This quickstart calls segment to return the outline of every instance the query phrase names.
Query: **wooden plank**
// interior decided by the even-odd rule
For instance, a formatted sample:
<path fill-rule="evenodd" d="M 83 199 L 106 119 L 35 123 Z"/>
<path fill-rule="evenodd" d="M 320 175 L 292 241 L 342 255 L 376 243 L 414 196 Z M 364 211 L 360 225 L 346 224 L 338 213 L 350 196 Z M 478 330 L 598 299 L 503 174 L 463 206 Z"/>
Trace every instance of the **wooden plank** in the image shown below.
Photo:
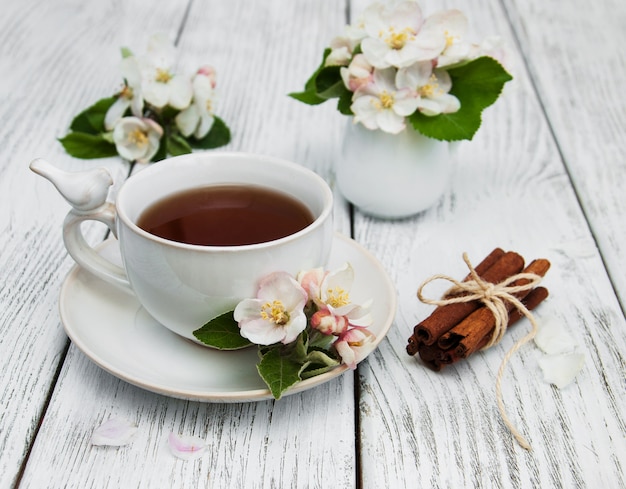
<path fill-rule="evenodd" d="M 509 1 L 504 2 L 508 11 L 514 11 L 511 21 L 533 78 L 536 92 L 547 115 L 565 164 L 570 174 L 595 239 L 608 269 L 624 310 L 626 302 L 626 275 L 620 271 L 626 259 L 623 217 L 626 213 L 626 201 L 619 183 L 626 179 L 626 146 L 623 135 L 626 127 L 626 103 L 622 95 L 626 69 L 621 48 L 626 42 L 626 5 L 618 0 L 606 0 L 590 8 L 581 1 L 570 3 L 565 10 L 553 2 L 531 1 Z"/>
<path fill-rule="evenodd" d="M 175 400 L 141 390 L 116 379 L 90 363 L 81 352 L 72 345 L 22 479 L 24 487 L 43 485 L 87 487 L 101 486 L 156 487 L 352 487 L 356 482 L 353 377 L 350 373 L 312 390 L 273 402 L 213 404 Z M 287 92 L 301 90 L 307 78 L 318 65 L 324 41 L 344 23 L 344 8 L 335 1 L 279 2 L 212 2 L 211 6 L 194 1 L 180 38 L 181 53 L 187 66 L 209 63 L 217 69 L 219 97 L 217 112 L 233 129 L 233 143 L 223 149 L 264 153 L 302 163 L 328 179 L 339 141 L 342 119 L 336 116 L 332 107 L 310 108 L 287 97 Z M 103 421 L 118 414 L 138 424 L 140 430 L 131 445 L 118 449 L 94 448 L 88 443 L 93 429 Z M 182 462 L 169 454 L 166 438 L 171 431 L 207 439 L 209 452 L 195 462 Z M 336 229 L 349 233 L 349 219 L 344 202 L 336 200 Z M 162 12 L 164 22 L 171 13 Z"/>
<path fill-rule="evenodd" d="M 2 274 L 0 289 L 0 413 L 0 487 L 9 487 L 18 480 L 23 460 L 27 456 L 67 349 L 68 341 L 59 322 L 57 305 L 60 283 L 73 262 L 64 251 L 61 233 L 63 218 L 69 207 L 50 183 L 30 172 L 27 164 L 36 157 L 44 157 L 65 170 L 72 171 L 104 166 L 111 170 L 117 181 L 124 180 L 129 166 L 118 158 L 88 161 L 74 159 L 66 154 L 56 139 L 64 135 L 73 116 L 102 97 L 111 95 L 121 83 L 115 68 L 120 58 L 117 43 L 145 43 L 144 34 L 135 27 L 140 24 L 150 31 L 170 28 L 172 19 L 182 18 L 185 9 L 162 1 L 160 15 L 154 16 L 139 4 L 114 5 L 104 2 L 57 2 L 9 1 L 3 3 L 0 36 L 0 63 L 3 73 L 1 90 L 3 102 L 1 108 L 0 147 L 0 267 Z M 88 237 L 96 243 L 104 236 L 103 226 L 87 226 Z"/>
<path fill-rule="evenodd" d="M 625 453 L 625 393 L 623 387 L 624 318 L 564 168 L 562 159 L 523 65 L 519 63 L 515 85 L 485 114 L 483 126 L 473 141 L 459 146 L 451 188 L 438 205 L 411 219 L 396 222 L 372 219 L 357 213 L 354 237 L 380 258 L 398 287 L 399 305 L 396 323 L 379 349 L 359 369 L 361 399 L 360 403 L 361 461 L 364 488 L 403 487 L 409 483 L 417 487 L 622 487 L 625 477 L 623 460 L 614 454 Z M 534 450 L 527 452 L 518 447 L 499 418 L 494 392 L 496 373 L 506 351 L 530 328 L 527 322 L 521 323 L 497 346 L 436 374 L 404 351 L 413 326 L 433 310 L 416 299 L 418 284 L 438 272 L 461 279 L 467 272 L 460 256 L 466 250 L 475 264 L 496 246 L 518 251 L 528 259 L 546 257 L 553 263 L 545 282 L 552 295 L 536 312 L 541 321 L 554 318 L 566 325 L 586 356 L 585 366 L 574 384 L 560 390 L 543 382 L 537 360 L 543 355 L 532 343 L 513 356 L 504 376 L 503 397 L 512 421 L 529 440 Z M 463 6 L 478 33 L 499 33 L 512 40 L 505 15 L 496 2 L 475 1 Z M 624 236 L 623 223 L 614 228 L 613 235 Z M 546 52 L 544 65 L 559 66 Z M 509 7 L 507 15 L 515 19 L 516 10 Z"/>

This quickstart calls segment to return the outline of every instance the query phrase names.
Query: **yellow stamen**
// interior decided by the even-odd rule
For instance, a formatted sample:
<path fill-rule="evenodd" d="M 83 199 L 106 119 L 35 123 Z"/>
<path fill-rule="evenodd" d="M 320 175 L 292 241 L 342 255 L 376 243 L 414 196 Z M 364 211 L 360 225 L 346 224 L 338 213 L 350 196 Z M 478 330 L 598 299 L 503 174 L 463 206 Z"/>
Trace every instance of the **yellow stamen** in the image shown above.
<path fill-rule="evenodd" d="M 456 36 L 451 35 L 447 30 L 444 33 L 446 43 L 445 47 L 447 48 L 454 44 L 455 40 L 456 40 Z"/>
<path fill-rule="evenodd" d="M 123 98 L 125 98 L 129 100 L 133 98 L 133 90 L 129 86 L 125 85 L 122 89 L 120 93 L 120 97 Z"/>
<path fill-rule="evenodd" d="M 414 32 L 410 28 L 406 28 L 397 33 L 393 27 L 391 27 L 385 41 L 391 48 L 398 50 L 403 48 L 408 41 L 414 39 Z"/>
<path fill-rule="evenodd" d="M 418 92 L 420 96 L 431 97 L 436 94 L 439 95 L 443 94 L 443 90 L 439 86 L 436 76 L 433 73 L 429 79 L 429 83 L 423 86 L 418 88 Z"/>
<path fill-rule="evenodd" d="M 393 98 L 393 93 L 389 93 L 387 90 L 383 90 L 383 91 L 378 98 L 378 100 L 374 102 L 375 105 L 378 110 L 388 109 L 392 108 L 395 101 L 394 96 Z"/>
<path fill-rule="evenodd" d="M 350 299 L 349 292 L 337 286 L 333 289 L 327 289 L 327 298 L 326 303 L 331 306 L 337 308 L 346 305 L 350 303 Z"/>
<path fill-rule="evenodd" d="M 276 324 L 281 326 L 287 324 L 289 321 L 289 315 L 285 308 L 283 304 L 280 300 L 275 300 L 272 302 L 266 302 L 262 307 L 260 315 L 264 320 L 268 320 Z"/>
<path fill-rule="evenodd" d="M 163 83 L 168 83 L 172 78 L 172 76 L 169 71 L 159 68 L 158 69 L 157 67 L 155 80 L 158 82 Z"/>
<path fill-rule="evenodd" d="M 129 133 L 127 137 L 128 141 L 132 144 L 137 145 L 135 146 L 141 147 L 145 146 L 148 142 L 148 138 L 147 133 L 140 129 L 136 129 Z"/>
<path fill-rule="evenodd" d="M 212 113 L 212 102 L 211 100 L 207 100 L 205 104 L 207 112 Z"/>

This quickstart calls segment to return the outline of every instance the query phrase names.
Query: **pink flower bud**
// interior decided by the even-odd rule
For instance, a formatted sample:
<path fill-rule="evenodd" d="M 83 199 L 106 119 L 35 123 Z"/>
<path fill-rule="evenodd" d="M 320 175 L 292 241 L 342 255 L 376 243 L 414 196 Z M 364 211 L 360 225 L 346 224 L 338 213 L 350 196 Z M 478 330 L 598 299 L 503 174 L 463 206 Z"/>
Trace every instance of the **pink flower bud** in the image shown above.
<path fill-rule="evenodd" d="M 326 309 L 321 309 L 313 314 L 311 318 L 311 326 L 326 335 L 333 335 L 337 336 L 345 332 L 348 327 L 348 319 L 344 316 L 336 316 Z"/>

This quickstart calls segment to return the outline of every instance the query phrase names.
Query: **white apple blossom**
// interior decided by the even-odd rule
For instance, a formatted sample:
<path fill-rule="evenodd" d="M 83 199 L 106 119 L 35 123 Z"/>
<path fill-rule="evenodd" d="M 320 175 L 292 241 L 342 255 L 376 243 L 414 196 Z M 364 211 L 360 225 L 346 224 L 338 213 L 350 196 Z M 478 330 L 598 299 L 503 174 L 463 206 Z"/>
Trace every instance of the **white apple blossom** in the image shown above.
<path fill-rule="evenodd" d="M 308 320 L 303 310 L 308 298 L 307 293 L 294 278 L 284 272 L 275 272 L 261 280 L 256 298 L 245 299 L 238 304 L 234 311 L 234 318 L 239 324 L 241 335 L 254 343 L 261 345 L 269 345 L 280 342 L 285 344 L 293 342 L 306 327 Z"/>
<path fill-rule="evenodd" d="M 454 96 L 448 93 L 452 87 L 452 83 L 449 75 L 447 71 L 439 69 L 433 69 L 431 61 L 425 61 L 413 65 L 407 68 L 403 68 L 398 71 L 396 75 L 396 83 L 398 87 L 410 89 L 415 92 L 418 100 L 417 105 L 418 110 L 428 116 L 434 116 L 443 113 L 452 113 L 458 111 L 460 107 L 460 101 Z"/>
<path fill-rule="evenodd" d="M 354 269 L 349 263 L 345 263 L 344 265 L 337 269 L 326 274 L 321 282 L 319 286 L 319 296 L 314 301 L 321 310 L 326 309 L 335 316 L 339 317 L 343 316 L 349 324 L 356 326 L 367 326 L 371 325 L 372 320 L 368 310 L 369 302 L 363 306 L 351 301 L 350 293 L 354 282 Z"/>
<path fill-rule="evenodd" d="M 331 52 L 330 52 L 325 61 L 325 66 L 346 66 L 352 58 L 354 50 L 366 35 L 366 33 L 362 27 L 363 26 L 357 24 L 357 25 L 346 25 L 342 36 L 337 36 L 331 40 L 330 45 Z"/>
<path fill-rule="evenodd" d="M 142 163 L 146 163 L 150 161 L 158 151 L 160 140 L 163 134 L 163 130 L 159 124 L 152 120 L 147 118 L 129 117 L 124 117 L 116 125 L 113 132 L 113 139 L 118 153 L 124 158 L 130 161 L 136 161 Z"/>
<path fill-rule="evenodd" d="M 295 278 L 305 291 L 307 294 L 308 300 L 316 304 L 319 304 L 321 294 L 320 289 L 323 280 L 327 273 L 322 267 L 300 271 Z"/>
<path fill-rule="evenodd" d="M 133 116 L 141 117 L 143 111 L 144 103 L 141 87 L 141 76 L 138 64 L 135 57 L 131 56 L 123 59 L 120 64 L 121 73 L 125 81 L 125 85 L 119 94 L 117 99 L 108 110 L 105 116 L 104 124 L 107 131 L 111 131 L 130 107 Z"/>
<path fill-rule="evenodd" d="M 193 95 L 191 82 L 188 78 L 177 75 L 174 71 L 173 67 L 175 59 L 176 48 L 165 35 L 155 35 L 150 40 L 147 52 L 144 56 L 138 59 L 142 80 L 142 89 L 144 98 L 148 103 L 157 108 L 162 108 L 168 105 L 176 109 L 182 110 L 188 107 Z"/>
<path fill-rule="evenodd" d="M 201 139 L 208 134 L 214 122 L 214 102 L 215 94 L 214 90 L 215 86 L 215 71 L 212 67 L 204 66 L 195 75 L 192 82 L 193 90 L 193 100 L 190 106 L 183 110 L 176 116 L 175 121 L 178 128 L 183 136 L 188 137 L 193 134 L 197 139 Z"/>
<path fill-rule="evenodd" d="M 444 34 L 430 29 L 423 31 L 422 27 L 424 21 L 420 6 L 414 1 L 406 1 L 393 6 L 386 6 L 377 3 L 369 7 L 364 13 L 364 27 L 368 35 L 361 43 L 362 52 L 375 68 L 399 67 L 409 66 L 415 62 L 435 59 L 445 47 L 446 40 Z"/>
<path fill-rule="evenodd" d="M 469 59 L 472 47 L 471 44 L 464 39 L 468 26 L 468 22 L 466 16 L 459 10 L 448 10 L 435 13 L 426 19 L 420 31 L 420 36 L 423 40 L 430 39 L 433 45 L 441 43 L 442 38 L 445 42 L 440 53 L 437 57 L 437 67 L 442 67 L 452 65 Z"/>
<path fill-rule="evenodd" d="M 405 117 L 414 113 L 418 106 L 419 99 L 414 92 L 408 89 L 397 89 L 395 85 L 395 69 L 390 68 L 382 70 L 374 70 L 373 82 L 355 92 L 351 109 L 354 115 L 354 123 L 360 123 L 371 130 L 380 129 L 388 133 L 397 134 L 404 130 L 406 126 Z"/>

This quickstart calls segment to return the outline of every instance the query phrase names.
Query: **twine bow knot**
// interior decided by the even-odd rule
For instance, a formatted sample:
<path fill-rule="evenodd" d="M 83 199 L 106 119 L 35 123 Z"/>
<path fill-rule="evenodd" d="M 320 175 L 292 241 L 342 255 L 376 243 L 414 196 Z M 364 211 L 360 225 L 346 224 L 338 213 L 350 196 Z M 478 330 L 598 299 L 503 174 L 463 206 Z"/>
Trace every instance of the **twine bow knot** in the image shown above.
<path fill-rule="evenodd" d="M 417 292 L 419 300 L 425 303 L 437 306 L 479 300 L 491 311 L 495 319 L 495 326 L 490 341 L 481 349 L 487 349 L 498 343 L 503 338 L 508 322 L 509 309 L 507 303 L 520 311 L 533 325 L 532 336 L 519 345 L 517 349 L 535 336 L 537 328 L 536 321 L 531 313 L 514 294 L 531 290 L 538 285 L 542 277 L 533 273 L 519 273 L 508 278 L 499 283 L 495 284 L 485 281 L 479 276 L 469 260 L 467 253 L 463 253 L 463 259 L 470 272 L 471 280 L 461 282 L 449 276 L 441 274 L 434 275 L 421 284 Z M 444 294 L 443 298 L 438 300 L 426 298 L 423 294 L 424 286 L 436 280 L 446 280 L 454 284 Z"/>
<path fill-rule="evenodd" d="M 487 349 L 498 343 L 503 337 L 508 323 L 509 311 L 507 303 L 518 310 L 530 321 L 532 328 L 528 334 L 516 342 L 504 357 L 498 371 L 496 382 L 496 395 L 498 407 L 503 421 L 511 433 L 523 448 L 530 450 L 530 445 L 523 436 L 514 426 L 507 415 L 502 398 L 501 384 L 505 366 L 514 353 L 535 337 L 538 329 L 537 323 L 533 315 L 516 296 L 516 294 L 530 290 L 539 284 L 542 277 L 533 273 L 519 273 L 508 278 L 497 284 L 490 283 L 481 279 L 472 265 L 466 252 L 462 256 L 470 272 L 471 280 L 461 282 L 451 277 L 441 274 L 434 275 L 421 284 L 417 292 L 419 300 L 425 303 L 437 306 L 479 300 L 491 311 L 495 319 L 495 324 L 493 332 L 488 342 L 482 349 Z M 453 284 L 439 300 L 425 298 L 422 293 L 425 286 L 433 281 L 441 279 L 446 280 Z"/>

